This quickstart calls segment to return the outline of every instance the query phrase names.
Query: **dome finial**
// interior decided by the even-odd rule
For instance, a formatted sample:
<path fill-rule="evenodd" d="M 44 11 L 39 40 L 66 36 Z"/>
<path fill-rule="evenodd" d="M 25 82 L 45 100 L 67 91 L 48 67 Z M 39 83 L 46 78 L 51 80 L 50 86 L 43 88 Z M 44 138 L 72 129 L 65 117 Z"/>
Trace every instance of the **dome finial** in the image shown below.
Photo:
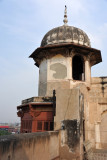
<path fill-rule="evenodd" d="M 68 20 L 67 17 L 67 6 L 65 5 L 64 18 L 63 23 L 64 21 L 64 25 L 67 25 Z"/>

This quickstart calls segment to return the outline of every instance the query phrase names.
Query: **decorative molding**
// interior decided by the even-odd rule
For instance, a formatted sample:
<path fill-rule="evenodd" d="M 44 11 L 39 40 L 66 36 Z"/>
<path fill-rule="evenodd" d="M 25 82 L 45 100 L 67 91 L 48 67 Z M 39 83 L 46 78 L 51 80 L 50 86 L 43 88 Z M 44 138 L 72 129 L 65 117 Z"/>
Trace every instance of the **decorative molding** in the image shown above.
<path fill-rule="evenodd" d="M 45 50 L 45 51 L 38 52 L 40 53 L 37 55 L 35 55 L 34 59 L 37 64 L 40 65 L 41 62 L 45 59 L 50 59 L 58 54 L 60 54 L 64 56 L 65 57 L 71 57 L 72 55 L 72 49 L 64 48 L 62 48 L 57 50 L 55 49 L 50 50 L 50 52 Z"/>
<path fill-rule="evenodd" d="M 88 57 L 88 61 L 90 61 L 91 66 L 92 66 L 102 61 L 101 54 L 102 53 L 98 50 L 93 49 L 84 47 L 85 48 L 77 46 L 70 44 L 72 45 L 67 46 L 65 45 L 52 47 L 52 49 L 50 46 L 46 48 L 44 48 L 39 51 L 39 50 L 34 52 L 31 57 L 33 58 L 36 63 L 37 67 L 38 65 L 38 68 L 42 60 L 43 61 L 45 59 L 50 59 L 55 56 L 59 54 L 60 54 L 65 57 L 73 57 L 73 55 L 77 54 L 81 54 L 79 55 L 86 57 L 86 60 Z M 94 51 L 91 51 L 92 50 Z"/>

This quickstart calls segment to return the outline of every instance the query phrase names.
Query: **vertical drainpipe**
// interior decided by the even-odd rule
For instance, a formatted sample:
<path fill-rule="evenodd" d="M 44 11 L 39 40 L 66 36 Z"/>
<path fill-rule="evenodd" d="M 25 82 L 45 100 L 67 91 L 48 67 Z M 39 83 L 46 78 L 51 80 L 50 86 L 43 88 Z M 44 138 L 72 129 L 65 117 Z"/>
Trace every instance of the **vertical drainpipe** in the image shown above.
<path fill-rule="evenodd" d="M 56 92 L 57 91 L 53 90 L 53 116 L 57 115 L 56 114 Z"/>

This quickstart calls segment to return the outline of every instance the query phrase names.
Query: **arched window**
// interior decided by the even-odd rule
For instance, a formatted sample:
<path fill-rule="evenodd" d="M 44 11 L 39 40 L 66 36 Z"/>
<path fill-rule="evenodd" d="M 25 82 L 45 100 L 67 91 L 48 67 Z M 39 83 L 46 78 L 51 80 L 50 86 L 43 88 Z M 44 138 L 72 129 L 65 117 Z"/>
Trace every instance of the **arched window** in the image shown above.
<path fill-rule="evenodd" d="M 73 57 L 72 68 L 72 75 L 74 80 L 79 80 L 84 81 L 85 77 L 84 72 L 84 61 L 82 57 L 78 55 L 76 55 Z"/>

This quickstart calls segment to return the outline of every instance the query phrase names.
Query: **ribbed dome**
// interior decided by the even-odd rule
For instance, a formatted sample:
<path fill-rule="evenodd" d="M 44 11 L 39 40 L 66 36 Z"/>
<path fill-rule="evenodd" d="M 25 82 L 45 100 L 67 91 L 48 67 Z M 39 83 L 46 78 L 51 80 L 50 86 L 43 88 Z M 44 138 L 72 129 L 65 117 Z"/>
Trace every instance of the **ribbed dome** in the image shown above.
<path fill-rule="evenodd" d="M 91 47 L 90 41 L 86 33 L 80 29 L 72 26 L 64 25 L 59 27 L 58 27 L 51 30 L 45 35 L 41 43 L 41 47 L 43 47 L 49 45 L 59 44 L 64 43 L 73 43 L 81 45 L 85 45 L 86 46 Z"/>

